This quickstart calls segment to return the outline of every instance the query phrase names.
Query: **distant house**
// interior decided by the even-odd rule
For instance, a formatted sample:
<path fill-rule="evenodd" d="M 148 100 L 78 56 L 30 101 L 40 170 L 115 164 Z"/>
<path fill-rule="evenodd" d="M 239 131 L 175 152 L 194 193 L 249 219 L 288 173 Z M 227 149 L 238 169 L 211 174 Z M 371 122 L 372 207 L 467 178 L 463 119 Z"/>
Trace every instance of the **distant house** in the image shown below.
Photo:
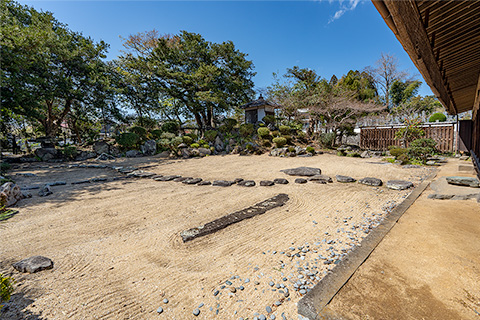
<path fill-rule="evenodd" d="M 275 109 L 279 107 L 277 104 L 268 101 L 264 99 L 262 95 L 257 99 L 239 107 L 245 110 L 245 123 L 250 123 L 255 124 L 262 121 L 263 118 L 267 115 L 275 115 Z"/>

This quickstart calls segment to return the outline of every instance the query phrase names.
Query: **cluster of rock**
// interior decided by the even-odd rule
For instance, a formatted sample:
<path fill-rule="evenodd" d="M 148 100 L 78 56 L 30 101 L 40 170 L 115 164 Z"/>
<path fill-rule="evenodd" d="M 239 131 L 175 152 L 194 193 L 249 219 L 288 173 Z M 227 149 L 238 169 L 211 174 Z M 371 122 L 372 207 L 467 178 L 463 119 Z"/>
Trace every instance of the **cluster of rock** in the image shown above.
<path fill-rule="evenodd" d="M 471 177 L 455 176 L 450 176 L 446 178 L 447 183 L 452 185 L 469 188 L 480 188 L 480 181 L 476 178 Z M 480 203 L 480 192 L 475 193 L 465 194 L 439 194 L 435 193 L 428 196 L 429 199 L 444 200 L 466 200 L 475 199 Z"/>
<path fill-rule="evenodd" d="M 307 152 L 307 148 L 305 148 L 298 146 L 292 146 L 294 147 L 290 147 L 276 148 L 272 149 L 269 154 L 270 156 L 283 157 L 297 157 L 295 156 L 304 157 L 310 157 L 316 154 L 324 154 L 322 153 L 324 152 L 320 151 Z"/>

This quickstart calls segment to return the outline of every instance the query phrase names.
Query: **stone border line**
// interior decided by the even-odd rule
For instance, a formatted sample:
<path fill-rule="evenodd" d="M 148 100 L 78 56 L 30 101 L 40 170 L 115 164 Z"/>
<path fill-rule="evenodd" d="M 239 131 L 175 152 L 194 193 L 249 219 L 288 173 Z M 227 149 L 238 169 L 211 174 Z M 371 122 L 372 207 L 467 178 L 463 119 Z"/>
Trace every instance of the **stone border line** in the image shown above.
<path fill-rule="evenodd" d="M 406 211 L 423 192 L 437 175 L 438 170 L 428 176 L 418 187 L 414 189 L 406 199 L 401 203 L 381 222 L 379 226 L 362 241 L 360 246 L 346 256 L 334 269 L 315 285 L 313 289 L 298 301 L 298 314 L 311 320 L 326 319 L 336 319 L 336 317 L 323 311 L 328 304 L 353 275 L 356 271 L 366 260 L 393 227 Z"/>
<path fill-rule="evenodd" d="M 180 236 L 182 237 L 183 242 L 191 241 L 196 238 L 210 234 L 225 228 L 233 224 L 252 217 L 262 214 L 271 209 L 282 206 L 289 200 L 289 195 L 281 193 L 271 198 L 239 211 L 223 216 L 204 225 L 180 232 Z"/>

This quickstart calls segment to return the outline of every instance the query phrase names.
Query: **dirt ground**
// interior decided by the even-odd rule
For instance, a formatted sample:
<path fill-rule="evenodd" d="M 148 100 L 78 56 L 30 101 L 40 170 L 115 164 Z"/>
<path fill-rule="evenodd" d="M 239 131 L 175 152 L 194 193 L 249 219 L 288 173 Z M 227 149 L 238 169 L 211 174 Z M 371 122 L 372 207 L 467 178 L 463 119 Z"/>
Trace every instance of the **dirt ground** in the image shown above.
<path fill-rule="evenodd" d="M 68 185 L 52 187 L 53 194 L 47 197 L 38 197 L 38 190 L 30 190 L 33 198 L 21 200 L 17 205 L 18 214 L 0 224 L 0 272 L 16 279 L 15 293 L 0 315 L 3 319 L 114 319 L 252 319 L 256 313 L 297 320 L 296 303 L 301 296 L 293 287 L 301 269 L 315 271 L 317 280 L 332 268 L 317 258 L 318 254 L 327 255 L 327 241 L 335 240 L 334 248 L 347 250 L 364 236 L 361 232 L 347 233 L 348 229 L 380 219 L 385 213 L 384 209 L 402 201 L 410 191 L 399 191 L 362 185 L 334 183 L 324 185 L 310 182 L 302 185 L 293 183 L 295 178 L 283 174 L 278 170 L 301 166 L 321 167 L 323 174 L 333 177 L 337 174 L 348 175 L 358 179 L 369 176 L 386 180 L 395 179 L 411 180 L 416 186 L 431 170 L 424 168 L 405 169 L 398 165 L 381 163 L 378 159 L 350 158 L 325 154 L 307 158 L 278 158 L 266 156 L 215 156 L 198 159 L 172 160 L 155 157 L 116 160 L 92 163 L 126 166 L 133 165 L 158 174 L 175 174 L 212 180 L 255 179 L 257 186 L 249 188 L 234 185 L 230 187 L 192 186 L 174 182 L 160 182 L 149 179 L 126 179 L 111 181 L 121 173 L 109 169 L 69 167 L 51 164 L 26 164 L 11 173 L 21 187 L 62 180 Z M 228 227 L 216 233 L 183 244 L 179 233 L 279 194 L 286 193 L 290 198 L 286 205 Z M 21 274 L 11 267 L 12 263 L 34 255 L 41 255 L 51 258 L 55 264 L 53 269 L 33 274 Z M 259 180 L 287 178 L 290 184 L 260 187 Z M 109 181 L 75 185 L 70 182 L 105 176 Z M 465 268 L 478 268 L 478 255 L 464 260 Z M 294 247 L 300 255 L 289 257 L 285 254 Z M 35 173 L 35 177 L 21 176 L 16 173 Z M 307 253 L 301 253 L 297 247 L 308 247 Z M 198 307 L 201 314 L 196 318 L 192 313 Z M 289 288 L 289 297 L 284 296 L 285 287 Z M 156 313 L 159 307 L 163 308 L 162 314 Z M 458 263 L 458 257 L 448 263 Z M 457 238 L 459 243 L 469 239 Z M 266 306 L 273 310 L 268 314 Z"/>
<path fill-rule="evenodd" d="M 480 319 L 480 204 L 475 200 L 433 200 L 426 197 L 435 192 L 458 194 L 479 193 L 480 189 L 446 185 L 444 176 L 474 176 L 457 169 L 466 162 L 457 160 L 450 160 L 448 164 L 442 167 L 432 185 L 433 189 L 429 187 L 405 213 L 395 226 L 325 309 L 326 313 L 335 315 L 335 319 L 441 319 L 447 320 L 468 319 Z"/>

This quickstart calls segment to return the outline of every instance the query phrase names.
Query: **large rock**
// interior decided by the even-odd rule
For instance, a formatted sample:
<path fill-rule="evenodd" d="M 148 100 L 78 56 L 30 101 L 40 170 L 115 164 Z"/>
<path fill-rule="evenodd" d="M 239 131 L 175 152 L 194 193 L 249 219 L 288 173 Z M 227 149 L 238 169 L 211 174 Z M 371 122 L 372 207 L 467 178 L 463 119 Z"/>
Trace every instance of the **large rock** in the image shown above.
<path fill-rule="evenodd" d="M 23 196 L 20 187 L 15 184 L 12 182 L 5 182 L 0 188 L 0 197 L 5 204 L 6 208 L 13 205 L 23 198 Z"/>
<path fill-rule="evenodd" d="M 224 144 L 222 140 L 221 140 L 219 136 L 217 136 L 214 143 L 214 147 L 217 152 L 222 152 L 224 149 Z"/>
<path fill-rule="evenodd" d="M 413 187 L 413 183 L 409 181 L 399 180 L 389 180 L 386 185 L 387 187 L 388 188 L 396 190 L 404 190 Z"/>
<path fill-rule="evenodd" d="M 46 184 L 46 186 L 45 184 L 39 192 L 38 195 L 42 197 L 47 196 L 53 194 L 53 192 L 51 190 L 50 185 Z"/>
<path fill-rule="evenodd" d="M 359 183 L 371 186 L 382 186 L 383 183 L 382 180 L 381 180 L 377 178 L 368 177 L 361 179 L 358 181 Z"/>
<path fill-rule="evenodd" d="M 211 155 L 211 150 L 206 148 L 198 148 L 198 153 L 199 151 L 200 156 L 202 156 L 202 157 L 207 155 Z"/>
<path fill-rule="evenodd" d="M 351 183 L 356 181 L 357 180 L 349 176 L 337 175 L 336 174 L 336 178 L 337 182 L 344 183 Z"/>
<path fill-rule="evenodd" d="M 110 147 L 108 143 L 106 141 L 102 140 L 98 140 L 94 142 L 93 147 L 93 151 L 97 154 L 95 155 L 100 155 L 104 153 L 107 154 L 110 152 Z"/>
<path fill-rule="evenodd" d="M 275 180 L 274 178 L 274 183 L 277 184 L 287 184 L 290 182 L 286 179 L 282 178 L 276 178 Z"/>
<path fill-rule="evenodd" d="M 41 256 L 35 256 L 28 258 L 15 263 L 12 265 L 17 271 L 22 272 L 26 272 L 33 273 L 48 269 L 52 269 L 53 267 L 53 262 L 51 259 Z"/>
<path fill-rule="evenodd" d="M 58 153 L 57 149 L 53 148 L 39 148 L 35 150 L 35 155 L 39 157 L 42 161 L 48 161 L 57 158 L 58 154 Z"/>
<path fill-rule="evenodd" d="M 182 182 L 182 183 L 192 185 L 197 184 L 203 180 L 200 178 L 190 178 L 192 179 L 187 179 L 183 181 Z"/>
<path fill-rule="evenodd" d="M 243 180 L 237 183 L 238 186 L 248 187 L 252 187 L 256 185 L 255 181 L 251 180 Z"/>
<path fill-rule="evenodd" d="M 274 184 L 274 182 L 269 180 L 263 180 L 261 181 L 260 182 L 260 186 L 273 186 Z"/>
<path fill-rule="evenodd" d="M 297 168 L 296 168 L 281 170 L 280 171 L 286 174 L 293 176 L 310 176 L 321 175 L 321 169 L 317 168 L 307 167 L 299 167 Z"/>
<path fill-rule="evenodd" d="M 307 180 L 303 178 L 297 178 L 296 180 L 295 178 L 295 183 L 302 184 L 308 183 L 307 182 Z"/>
<path fill-rule="evenodd" d="M 320 175 L 315 175 L 309 178 L 308 180 L 314 182 L 324 184 L 328 183 L 332 183 L 333 181 L 331 177 L 324 175 L 318 174 Z"/>
<path fill-rule="evenodd" d="M 126 152 L 126 157 L 127 157 L 131 158 L 136 157 L 140 155 L 140 152 L 137 150 L 130 150 Z"/>
<path fill-rule="evenodd" d="M 155 140 L 148 140 L 141 146 L 141 150 L 144 155 L 151 156 L 155 154 L 157 149 L 156 142 Z"/>
<path fill-rule="evenodd" d="M 446 179 L 449 184 L 461 186 L 465 186 L 469 187 L 478 188 L 480 187 L 480 183 L 478 179 L 470 177 L 450 176 L 452 177 L 446 177 Z"/>
<path fill-rule="evenodd" d="M 184 158 L 188 158 L 192 156 L 192 149 L 190 148 L 182 148 L 181 150 L 180 148 L 181 156 Z"/>

